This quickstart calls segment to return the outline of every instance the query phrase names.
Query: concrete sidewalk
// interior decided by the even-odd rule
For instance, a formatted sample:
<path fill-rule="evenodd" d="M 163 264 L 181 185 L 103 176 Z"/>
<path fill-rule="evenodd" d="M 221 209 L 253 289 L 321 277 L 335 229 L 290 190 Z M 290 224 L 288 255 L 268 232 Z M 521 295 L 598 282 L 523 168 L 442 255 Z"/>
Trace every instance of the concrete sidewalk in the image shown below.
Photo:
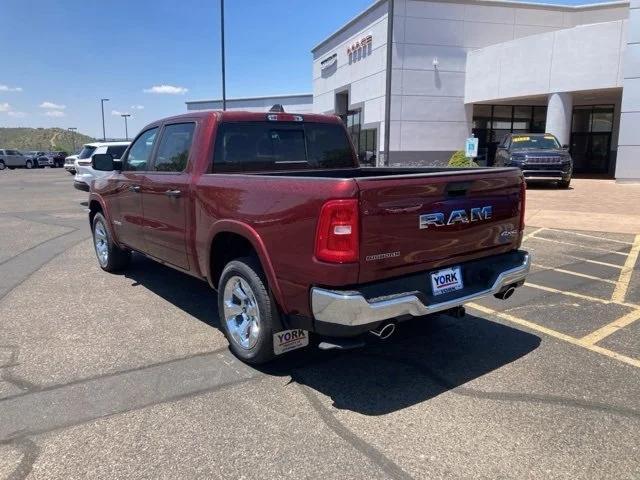
<path fill-rule="evenodd" d="M 554 184 L 540 183 L 532 183 L 527 186 L 526 225 L 532 227 L 556 228 L 563 229 L 636 234 L 640 233 L 640 184 L 621 184 L 610 180 L 573 179 L 569 190 L 558 189 Z"/>

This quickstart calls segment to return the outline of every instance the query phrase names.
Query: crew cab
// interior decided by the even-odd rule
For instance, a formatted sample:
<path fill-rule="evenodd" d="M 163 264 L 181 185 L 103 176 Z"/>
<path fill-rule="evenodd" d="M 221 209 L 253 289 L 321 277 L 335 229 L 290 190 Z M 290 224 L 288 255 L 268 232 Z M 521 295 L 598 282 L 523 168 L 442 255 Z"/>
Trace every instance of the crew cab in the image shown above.
<path fill-rule="evenodd" d="M 524 226 L 525 185 L 519 168 L 361 168 L 341 119 L 327 115 L 207 111 L 195 112 L 154 122 L 143 129 L 118 161 L 108 154 L 93 154 L 93 169 L 111 172 L 92 181 L 89 200 L 90 220 L 96 254 L 101 268 L 111 273 L 127 267 L 132 250 L 208 282 L 216 291 L 220 323 L 234 353 L 248 363 L 263 363 L 282 353 L 307 345 L 312 331 L 326 348 L 357 345 L 368 331 L 385 338 L 401 320 L 453 309 L 484 296 L 509 297 L 524 281 L 531 265 L 528 253 L 520 249 Z"/>
<path fill-rule="evenodd" d="M 568 146 L 561 147 L 556 137 L 550 133 L 539 134 L 533 133 L 519 134 L 506 134 L 496 151 L 495 166 L 513 166 L 521 169 L 526 180 L 544 180 L 557 182 L 558 187 L 565 189 L 569 187 L 573 170 L 573 162 L 568 150 Z"/>

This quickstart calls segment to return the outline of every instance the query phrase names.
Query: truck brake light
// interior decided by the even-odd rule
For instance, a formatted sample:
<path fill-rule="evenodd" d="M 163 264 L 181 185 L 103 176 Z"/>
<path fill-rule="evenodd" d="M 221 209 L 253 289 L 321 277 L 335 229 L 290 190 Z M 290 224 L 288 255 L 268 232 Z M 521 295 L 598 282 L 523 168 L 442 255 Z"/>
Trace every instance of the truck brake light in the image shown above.
<path fill-rule="evenodd" d="M 357 199 L 343 199 L 341 200 L 330 200 L 323 205 L 319 217 L 316 235 L 315 255 L 318 260 L 333 263 L 342 263 L 357 262 L 359 255 L 359 212 Z"/>
<path fill-rule="evenodd" d="M 270 121 L 289 121 L 302 122 L 304 118 L 300 115 L 296 115 L 284 113 L 280 113 L 276 114 L 268 114 L 266 118 Z"/>
<path fill-rule="evenodd" d="M 524 178 L 520 186 L 520 231 L 524 233 L 525 225 L 525 216 L 526 194 L 526 182 Z"/>

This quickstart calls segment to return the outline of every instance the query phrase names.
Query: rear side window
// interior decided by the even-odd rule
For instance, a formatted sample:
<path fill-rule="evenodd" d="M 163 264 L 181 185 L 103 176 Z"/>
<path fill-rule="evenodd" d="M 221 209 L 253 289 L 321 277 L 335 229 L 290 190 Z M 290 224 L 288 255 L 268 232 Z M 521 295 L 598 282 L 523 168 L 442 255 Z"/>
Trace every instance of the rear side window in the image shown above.
<path fill-rule="evenodd" d="M 289 170 L 354 167 L 351 145 L 344 130 L 340 124 L 322 124 L 287 122 L 264 122 L 222 123 L 218 130 L 212 172 L 233 172 L 275 170 Z"/>
<path fill-rule="evenodd" d="M 95 151 L 97 147 L 93 146 L 84 146 L 78 157 L 78 159 L 86 159 L 91 157 L 91 156 Z"/>
<path fill-rule="evenodd" d="M 142 133 L 131 146 L 124 164 L 124 169 L 127 171 L 146 171 L 149 159 L 153 150 L 154 142 L 157 135 L 158 128 L 154 127 Z"/>
<path fill-rule="evenodd" d="M 111 154 L 113 158 L 118 159 L 120 159 L 124 153 L 127 147 L 126 145 L 121 145 L 119 146 L 108 146 L 106 152 L 107 154 Z"/>
<path fill-rule="evenodd" d="M 162 135 L 154 164 L 154 170 L 168 172 L 182 172 L 186 168 L 195 128 L 195 123 L 183 123 L 179 124 L 165 125 Z"/>

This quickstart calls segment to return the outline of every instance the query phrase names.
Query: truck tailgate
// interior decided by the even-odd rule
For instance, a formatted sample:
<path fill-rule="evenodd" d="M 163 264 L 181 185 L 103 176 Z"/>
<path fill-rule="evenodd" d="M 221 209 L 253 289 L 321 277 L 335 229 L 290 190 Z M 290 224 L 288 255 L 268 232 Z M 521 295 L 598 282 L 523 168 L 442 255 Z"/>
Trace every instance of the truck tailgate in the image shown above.
<path fill-rule="evenodd" d="M 518 247 L 521 241 L 520 218 L 523 180 L 520 171 L 499 169 L 495 171 L 473 170 L 459 174 L 444 173 L 356 179 L 359 188 L 362 237 L 361 238 L 359 282 L 363 283 L 451 265 L 474 259 L 506 252 Z"/>

